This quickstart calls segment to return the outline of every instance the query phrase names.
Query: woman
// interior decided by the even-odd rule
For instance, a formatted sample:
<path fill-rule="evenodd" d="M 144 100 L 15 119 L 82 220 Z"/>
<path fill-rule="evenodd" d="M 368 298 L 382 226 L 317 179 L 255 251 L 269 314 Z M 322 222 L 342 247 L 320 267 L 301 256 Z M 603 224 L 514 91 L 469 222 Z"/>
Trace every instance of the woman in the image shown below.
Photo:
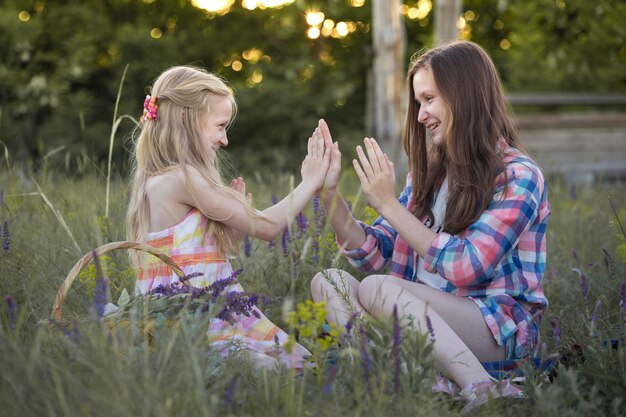
<path fill-rule="evenodd" d="M 406 185 L 398 200 L 395 196 L 394 166 L 373 138 L 364 138 L 364 148 L 358 146 L 354 167 L 370 204 L 381 216 L 371 226 L 355 221 L 337 188 L 340 172 L 340 153 L 325 124 L 321 123 L 314 135 L 322 136 L 331 151 L 331 163 L 322 192 L 322 199 L 342 250 L 352 265 L 362 270 L 376 272 L 386 267 L 389 275 L 370 275 L 360 282 L 345 271 L 331 270 L 318 273 L 311 282 L 314 301 L 326 301 L 330 320 L 343 325 L 354 310 L 379 317 L 391 317 L 395 305 L 399 314 L 424 331 L 430 322 L 435 335 L 434 349 L 437 367 L 458 384 L 472 407 L 492 396 L 522 396 L 521 390 L 507 382 L 496 384 L 480 362 L 519 358 L 533 353 L 538 337 L 538 324 L 548 304 L 541 285 L 545 264 L 547 219 L 550 212 L 545 181 L 539 166 L 523 152 L 513 121 L 508 113 L 498 73 L 489 56 L 475 43 L 458 41 L 422 53 L 413 62 L 408 73 L 409 103 L 403 138 L 410 169 Z M 352 307 L 335 289 L 346 288 Z"/>

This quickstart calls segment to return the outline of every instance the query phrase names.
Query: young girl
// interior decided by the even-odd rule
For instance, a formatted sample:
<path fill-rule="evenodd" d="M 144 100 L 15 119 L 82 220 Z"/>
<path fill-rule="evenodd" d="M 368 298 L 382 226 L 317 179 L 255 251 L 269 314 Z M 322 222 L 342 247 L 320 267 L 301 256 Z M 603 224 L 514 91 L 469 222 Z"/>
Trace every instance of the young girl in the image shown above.
<path fill-rule="evenodd" d="M 236 106 L 232 92 L 220 78 L 199 68 L 180 66 L 168 69 L 158 77 L 145 101 L 141 131 L 134 149 L 135 163 L 130 204 L 127 214 L 128 239 L 146 243 L 167 252 L 187 275 L 196 274 L 190 281 L 192 286 L 205 287 L 219 279 L 228 278 L 233 272 L 227 255 L 236 251 L 242 233 L 269 241 L 277 236 L 304 207 L 322 185 L 330 160 L 329 150 L 325 152 L 323 138 L 309 139 L 307 155 L 301 166 L 302 182 L 283 200 L 263 211 L 256 211 L 250 205 L 250 195 L 245 195 L 245 184 L 241 178 L 234 179 L 228 187 L 222 184 L 217 161 L 218 150 L 228 144 L 226 130 L 232 120 Z M 303 357 L 310 353 L 299 344 L 289 355 L 281 348 L 288 336 L 270 321 L 256 308 L 249 317 L 239 315 L 233 325 L 215 318 L 210 325 L 209 338 L 224 354 L 233 349 L 246 349 L 259 366 L 274 366 L 277 360 L 294 368 L 302 367 Z M 136 283 L 136 293 L 144 294 L 159 286 L 178 282 L 178 277 L 156 259 L 148 261 L 136 258 L 139 274 Z M 243 291 L 237 283 L 226 291 Z"/>
<path fill-rule="evenodd" d="M 522 152 L 514 124 L 507 111 L 500 80 L 491 59 L 480 47 L 470 42 L 458 41 L 425 52 L 412 63 L 407 77 L 410 101 L 405 123 L 403 143 L 409 158 L 410 169 L 405 188 L 396 201 L 394 167 L 373 138 L 364 138 L 364 149 L 357 147 L 358 158 L 353 164 L 369 203 L 381 215 L 371 226 L 355 221 L 337 189 L 340 167 L 340 154 L 325 124 L 321 123 L 313 138 L 324 137 L 328 148 L 332 147 L 331 164 L 324 185 L 323 201 L 339 243 L 351 264 L 364 271 L 378 271 L 387 267 L 390 275 L 370 275 L 360 282 L 344 271 L 332 270 L 317 274 L 312 281 L 313 300 L 326 300 L 331 321 L 345 324 L 351 311 L 334 289 L 344 287 L 357 311 L 390 318 L 395 305 L 400 315 L 412 317 L 416 326 L 424 331 L 432 325 L 437 367 L 456 382 L 472 407 L 486 400 L 488 395 L 521 396 L 521 390 L 507 382 L 495 384 L 480 362 L 519 358 L 533 353 L 538 340 L 538 325 L 548 303 L 541 286 L 545 266 L 547 218 L 550 212 L 545 181 L 538 165 Z"/>

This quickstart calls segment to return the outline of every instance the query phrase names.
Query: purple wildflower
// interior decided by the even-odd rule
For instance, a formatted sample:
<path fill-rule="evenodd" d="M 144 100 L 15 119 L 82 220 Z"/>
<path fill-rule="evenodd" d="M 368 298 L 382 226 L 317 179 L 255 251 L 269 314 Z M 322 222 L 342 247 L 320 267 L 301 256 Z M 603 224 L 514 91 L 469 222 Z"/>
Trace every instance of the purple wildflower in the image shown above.
<path fill-rule="evenodd" d="M 17 320 L 17 312 L 18 306 L 14 299 L 9 295 L 8 294 L 5 298 L 6 304 L 7 302 L 8 310 L 9 326 L 11 330 L 15 330 L 15 328 Z"/>
<path fill-rule="evenodd" d="M 258 318 L 261 318 L 255 307 L 259 301 L 265 301 L 265 298 L 255 294 L 232 291 L 226 295 L 224 304 L 222 310 L 217 314 L 217 318 L 232 323 L 235 321 L 235 315 L 243 315 L 247 317 L 251 314 Z"/>
<path fill-rule="evenodd" d="M 588 303 L 589 299 L 589 289 L 586 274 L 578 269 L 574 268 L 571 270 L 579 274 L 579 284 L 585 303 Z"/>
<path fill-rule="evenodd" d="M 401 361 L 400 354 L 401 332 L 397 308 L 397 305 L 394 305 L 393 314 L 393 336 L 392 353 L 394 361 L 393 378 L 393 386 L 395 394 L 399 394 L 400 390 L 400 379 Z"/>
<path fill-rule="evenodd" d="M 583 297 L 586 303 L 587 301 L 588 303 L 589 294 L 589 290 L 587 278 L 585 273 L 582 273 L 580 277 L 580 285 Z"/>
<path fill-rule="evenodd" d="M 68 338 L 74 346 L 75 348 L 79 347 L 81 335 L 77 319 L 73 321 L 72 329 L 68 331 L 65 331 L 65 333 Z"/>
<path fill-rule="evenodd" d="M 225 391 L 224 396 L 224 402 L 227 408 L 231 408 L 233 403 L 234 394 L 240 374 L 236 373 L 237 374 L 233 375 L 228 384 Z"/>
<path fill-rule="evenodd" d="M 300 236 L 306 233 L 308 226 L 308 220 L 306 216 L 301 211 L 296 217 L 296 222 L 298 226 L 299 234 Z"/>
<path fill-rule="evenodd" d="M 552 333 L 552 337 L 557 347 L 557 349 L 560 344 L 561 336 L 561 321 L 559 317 L 556 317 L 551 320 Z"/>
<path fill-rule="evenodd" d="M 368 351 L 368 345 L 366 335 L 362 325 L 359 326 L 360 341 L 360 345 L 361 365 L 366 386 L 369 390 L 369 383 L 370 377 L 373 367 L 372 361 Z"/>
<path fill-rule="evenodd" d="M 237 276 L 244 270 L 240 268 L 240 269 L 233 271 L 229 277 L 223 279 L 217 280 L 208 286 L 208 290 L 212 295 L 214 297 L 221 295 L 226 288 L 236 283 L 237 281 Z"/>
<path fill-rule="evenodd" d="M 613 261 L 606 249 L 602 248 L 605 266 L 607 270 L 607 273 L 611 279 L 612 280 L 616 279 L 615 278 L 615 270 L 613 267 Z"/>
<path fill-rule="evenodd" d="M 5 219 L 2 230 L 2 234 L 3 248 L 4 252 L 8 252 L 10 249 L 11 244 L 9 228 L 8 227 L 8 221 L 6 220 Z"/>
<path fill-rule="evenodd" d="M 360 315 L 361 314 L 357 311 L 356 311 L 351 314 L 351 315 L 349 319 L 346 323 L 344 327 L 345 327 L 345 337 L 346 339 L 350 339 L 352 335 L 352 330 L 357 319 Z"/>
<path fill-rule="evenodd" d="M 189 305 L 189 302 L 200 297 L 207 296 L 206 302 L 201 304 L 201 311 L 208 311 L 211 304 L 217 302 L 220 297 L 224 297 L 223 300 L 222 310 L 217 314 L 217 318 L 226 321 L 233 322 L 235 314 L 241 314 L 247 316 L 253 315 L 258 318 L 261 318 L 258 312 L 254 307 L 261 302 L 266 303 L 267 299 L 254 294 L 235 291 L 224 292 L 231 286 L 237 283 L 237 277 L 242 271 L 242 269 L 238 269 L 225 278 L 217 280 L 210 285 L 205 287 L 195 287 L 184 282 L 177 281 L 167 285 L 159 285 L 151 290 L 150 294 L 160 297 L 169 297 L 182 294 L 189 295 L 188 303 L 181 303 L 180 307 L 177 311 Z"/>
<path fill-rule="evenodd" d="M 251 256 L 252 252 L 252 243 L 250 238 L 249 235 L 246 234 L 244 237 L 244 255 L 249 258 Z"/>
<path fill-rule="evenodd" d="M 157 297 L 171 295 L 168 290 L 171 286 L 161 284 L 149 290 L 149 294 L 156 295 Z"/>
<path fill-rule="evenodd" d="M 312 204 L 313 204 L 314 221 L 317 225 L 318 217 L 318 216 L 320 212 L 320 198 L 317 194 L 313 196 Z"/>
<path fill-rule="evenodd" d="M 77 348 L 79 347 L 80 339 L 81 335 L 77 320 L 73 320 L 72 327 L 71 325 L 71 329 L 68 324 L 54 320 L 54 319 L 50 318 L 49 321 L 51 323 L 59 330 L 63 332 L 63 333 L 73 345 Z"/>
<path fill-rule="evenodd" d="M 326 376 L 326 380 L 323 387 L 323 391 L 322 389 L 324 395 L 330 395 L 332 392 L 332 386 L 336 375 L 338 370 L 338 368 L 336 365 L 332 365 L 327 368 Z"/>
<path fill-rule="evenodd" d="M 187 284 L 188 280 L 193 277 L 203 275 L 202 273 L 194 273 L 181 278 L 181 281 L 177 281 L 167 285 L 159 285 L 151 290 L 149 293 L 158 297 L 165 296 L 171 296 L 179 294 L 189 294 L 192 299 L 198 298 L 208 293 L 212 299 L 219 297 L 224 292 L 226 288 L 236 283 L 237 281 L 237 276 L 243 271 L 240 269 L 235 271 L 228 277 L 214 281 L 213 283 L 206 287 L 197 287 Z"/>
<path fill-rule="evenodd" d="M 430 335 L 431 342 L 434 343 L 435 341 L 435 335 L 431 320 L 429 315 L 427 313 L 425 317 L 426 319 L 426 323 L 428 331 Z"/>
<path fill-rule="evenodd" d="M 201 272 L 195 272 L 190 274 L 189 274 L 182 277 L 180 279 L 181 282 L 186 283 L 193 278 L 205 275 Z"/>
<path fill-rule="evenodd" d="M 591 330 L 592 336 L 593 338 L 597 338 L 597 322 L 602 302 L 602 300 L 598 300 L 595 305 L 594 310 L 591 317 Z"/>
<path fill-rule="evenodd" d="M 313 206 L 314 218 L 314 222 L 316 226 L 316 233 L 318 236 L 321 232 L 324 226 L 325 220 L 323 211 L 320 206 L 320 197 L 316 195 L 313 198 Z"/>
<path fill-rule="evenodd" d="M 96 274 L 96 282 L 94 290 L 94 306 L 96 314 L 96 319 L 99 320 L 104 316 L 105 307 L 107 303 L 107 284 L 106 279 L 103 274 L 101 268 L 100 262 L 97 253 L 94 251 L 92 251 L 93 257 Z"/>
<path fill-rule="evenodd" d="M 537 329 L 534 325 L 539 323 L 542 317 L 541 311 L 536 311 L 531 317 L 531 318 L 527 325 L 528 333 L 527 331 L 525 342 L 528 356 L 537 356 L 538 351 L 540 347 L 540 335 Z"/>
<path fill-rule="evenodd" d="M 547 343 L 543 342 L 542 344 L 541 342 L 541 352 L 540 356 L 541 360 L 542 364 L 543 362 L 544 364 L 548 357 L 547 350 Z"/>
<path fill-rule="evenodd" d="M 289 229 L 287 228 L 283 231 L 281 239 L 281 244 L 283 255 L 286 256 L 288 255 L 288 247 L 290 240 L 290 236 Z"/>
<path fill-rule="evenodd" d="M 318 237 L 314 235 L 312 244 L 313 256 L 312 258 L 314 262 L 318 262 L 319 260 L 320 245 L 319 244 Z"/>

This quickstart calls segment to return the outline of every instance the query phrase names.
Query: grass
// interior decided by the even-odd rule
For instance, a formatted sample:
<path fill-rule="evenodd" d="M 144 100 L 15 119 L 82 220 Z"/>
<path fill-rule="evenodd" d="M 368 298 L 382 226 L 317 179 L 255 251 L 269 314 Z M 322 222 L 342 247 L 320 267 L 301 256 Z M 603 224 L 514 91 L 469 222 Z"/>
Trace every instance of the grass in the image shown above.
<path fill-rule="evenodd" d="M 174 325 L 158 324 L 153 336 L 145 337 L 137 323 L 128 330 L 107 328 L 90 318 L 93 303 L 95 268 L 87 267 L 73 286 L 64 305 L 65 327 L 46 324 L 57 290 L 73 265 L 83 254 L 109 241 L 124 240 L 125 181 L 108 181 L 105 174 L 85 174 L 75 177 L 45 168 L 32 175 L 27 168 L 2 163 L 0 170 L 0 219 L 3 248 L 0 254 L 0 405 L 1 415 L 38 416 L 42 415 L 139 416 L 193 415 L 284 416 L 406 416 L 458 415 L 463 403 L 430 390 L 433 367 L 428 336 L 404 331 L 396 353 L 391 323 L 371 323 L 362 328 L 364 344 L 355 341 L 324 351 L 314 337 L 301 340 L 315 354 L 318 368 L 297 373 L 287 370 L 255 371 L 243 355 L 236 355 L 224 360 L 207 346 L 204 332 L 208 318 L 184 310 Z M 477 413 L 484 416 L 625 415 L 626 380 L 625 312 L 626 246 L 620 225 L 626 222 L 626 200 L 622 183 L 575 190 L 554 178 L 549 192 L 552 209 L 548 235 L 548 266 L 543 287 L 551 303 L 542 323 L 543 356 L 560 358 L 560 364 L 550 382 L 529 370 L 526 385 L 528 400 L 490 402 Z M 288 239 L 277 238 L 273 245 L 254 240 L 249 256 L 243 248 L 232 259 L 234 268 L 244 268 L 239 280 L 246 290 L 272 297 L 272 303 L 262 309 L 274 322 L 288 329 L 284 314 L 310 298 L 309 281 L 316 272 L 334 265 L 351 270 L 337 253 L 333 237 L 327 226 L 317 227 L 312 207 L 307 207 L 308 228 L 301 232 L 294 222 Z M 132 293 L 134 275 L 125 253 L 112 252 L 101 259 L 103 271 L 109 280 L 111 300 L 116 301 L 125 287 Z M 270 203 L 272 192 L 281 197 L 289 190 L 290 176 L 260 172 L 246 179 L 259 207 Z M 354 211 L 360 219 L 373 216 L 361 200 L 354 203 Z M 357 195 L 356 180 L 347 174 L 344 183 L 349 198 Z M 552 323 L 560 325 L 560 338 L 554 336 Z M 617 340 L 616 347 L 605 346 L 605 340 Z M 8 308 L 13 299 L 18 309 Z M 400 369 L 393 366 L 400 357 Z M 617 212 L 612 211 L 609 196 Z"/>

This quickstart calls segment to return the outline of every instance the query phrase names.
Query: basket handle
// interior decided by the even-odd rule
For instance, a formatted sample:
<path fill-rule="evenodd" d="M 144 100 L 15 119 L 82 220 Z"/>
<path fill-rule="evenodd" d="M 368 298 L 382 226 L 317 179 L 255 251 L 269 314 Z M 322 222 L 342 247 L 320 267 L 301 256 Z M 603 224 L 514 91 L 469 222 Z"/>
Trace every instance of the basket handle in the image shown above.
<path fill-rule="evenodd" d="M 62 314 L 62 305 L 72 284 L 79 274 L 82 269 L 94 259 L 94 253 L 98 256 L 108 252 L 120 249 L 131 249 L 146 252 L 155 256 L 169 266 L 176 275 L 182 278 L 186 275 L 179 266 L 166 254 L 156 248 L 142 243 L 127 241 L 118 241 L 109 243 L 98 247 L 81 258 L 71 269 L 57 293 L 51 315 L 54 320 L 61 320 Z"/>

